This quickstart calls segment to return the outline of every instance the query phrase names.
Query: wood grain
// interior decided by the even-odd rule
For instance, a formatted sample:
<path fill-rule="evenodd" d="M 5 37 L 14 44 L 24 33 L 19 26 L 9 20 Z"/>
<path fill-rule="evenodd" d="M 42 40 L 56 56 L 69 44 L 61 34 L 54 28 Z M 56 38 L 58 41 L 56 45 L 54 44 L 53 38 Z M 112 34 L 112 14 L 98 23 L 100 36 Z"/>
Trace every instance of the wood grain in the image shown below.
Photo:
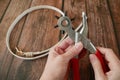
<path fill-rule="evenodd" d="M 0 0 L 0 23 L 2 21 L 2 17 L 3 18 L 6 11 L 9 6 L 9 5 L 11 1 L 12 0 Z"/>
<path fill-rule="evenodd" d="M 87 11 L 89 20 L 88 23 L 90 25 L 89 32 L 89 36 L 92 41 L 93 41 L 96 46 L 101 46 L 109 48 L 112 48 L 118 56 L 118 47 L 116 41 L 114 30 L 114 28 L 110 13 L 108 6 L 107 0 L 101 1 L 103 0 L 94 0 L 94 3 L 89 2 L 91 1 L 86 1 L 88 2 L 87 5 Z"/>
<path fill-rule="evenodd" d="M 48 5 L 54 6 L 60 9 L 62 8 L 63 1 L 64 1 L 64 11 L 68 11 L 67 12 L 68 17 L 73 18 L 75 17 L 75 19 L 72 23 L 75 28 L 79 25 L 82 20 L 82 11 L 86 11 L 88 18 L 88 22 L 89 32 L 88 36 L 95 46 L 101 46 L 111 48 L 114 50 L 117 56 L 120 56 L 118 53 L 119 53 L 120 47 L 120 27 L 119 29 L 120 23 L 120 15 L 119 11 L 120 9 L 119 0 L 92 0 L 49 0 L 51 1 L 43 0 L 0 0 L 0 80 L 39 80 L 44 69 L 45 64 L 47 59 L 47 56 L 43 58 L 35 60 L 29 61 L 22 60 L 15 57 L 11 55 L 9 51 L 7 50 L 5 42 L 6 34 L 9 27 L 16 17 L 25 10 L 32 6 L 43 5 L 43 4 Z M 60 16 L 59 14 L 51 10 L 39 10 L 31 13 L 27 15 L 17 24 L 15 28 L 12 32 L 10 39 L 11 40 L 10 42 L 12 51 L 15 51 L 15 46 L 17 46 L 24 51 L 40 51 L 50 47 L 57 43 L 59 39 L 59 31 L 58 29 L 54 29 L 54 25 L 56 25 L 56 24 L 57 19 L 53 16 L 57 15 Z M 81 80 L 94 80 L 94 73 L 88 58 L 89 54 L 86 55 L 86 56 L 81 59 L 79 63 L 80 65 L 80 71 Z M 68 71 L 69 75 L 68 80 L 73 80 L 71 75 L 73 75 L 71 70 Z"/>
<path fill-rule="evenodd" d="M 29 1 L 27 0 L 12 0 L 10 3 L 10 4 L 4 16 L 4 17 L 1 22 L 0 27 L 0 33 L 1 31 L 0 38 L 0 79 L 2 80 L 6 80 L 8 77 L 9 71 L 12 64 L 13 58 L 13 57 L 7 49 L 6 47 L 5 40 L 7 31 L 9 27 L 15 18 L 22 12 L 29 7 L 29 6 L 31 2 L 30 0 Z M 18 33 L 19 35 L 19 30 Z M 14 69 L 13 70 L 14 72 Z"/>
<path fill-rule="evenodd" d="M 118 45 L 119 51 L 119 56 L 120 54 L 120 14 L 119 9 L 120 11 L 120 4 L 119 6 L 120 2 L 119 0 L 113 1 L 115 0 L 108 0 L 108 3 L 111 14 L 112 19 L 115 33 L 116 33 L 116 37 Z"/>
<path fill-rule="evenodd" d="M 87 11 L 88 17 L 89 34 L 89 37 L 93 43 L 97 46 L 107 47 L 108 48 L 112 48 L 115 52 L 118 57 L 118 48 L 115 36 L 114 30 L 113 26 L 114 28 L 113 24 L 109 10 L 107 0 L 94 0 L 92 1 L 86 0 Z"/>
<path fill-rule="evenodd" d="M 82 19 L 82 12 L 86 12 L 86 5 L 85 0 L 80 0 L 82 1 L 78 0 L 68 0 L 70 1 L 66 0 L 65 1 L 65 8 L 64 6 L 65 10 L 66 12 L 67 10 L 67 15 L 71 18 L 75 17 L 75 20 L 71 23 L 73 23 L 73 27 L 75 28 L 81 23 Z M 93 71 L 91 74 L 90 67 L 91 69 L 88 57 L 88 56 L 87 54 L 84 58 L 80 59 L 79 65 L 80 67 L 79 66 L 80 70 L 79 68 L 80 76 L 81 80 L 87 80 L 91 79 L 92 80 L 92 77 L 90 76 L 93 76 Z M 69 80 L 73 80 L 72 71 L 70 71 L 69 78 Z"/>
<path fill-rule="evenodd" d="M 13 47 L 11 46 L 14 52 L 14 47 L 17 46 L 24 51 L 40 51 L 48 48 L 52 46 L 56 43 L 57 43 L 59 38 L 58 39 L 59 31 L 58 29 L 54 29 L 54 25 L 56 25 L 56 21 L 57 21 L 54 16 L 59 14 L 54 12 L 56 11 L 48 10 L 37 10 L 39 11 L 35 11 L 29 14 L 28 15 L 26 19 L 26 20 L 22 26 L 23 26 L 20 36 L 19 34 L 17 34 L 21 26 L 18 27 L 13 33 L 13 35 L 11 35 L 11 44 L 14 44 Z M 9 72 L 8 76 L 8 80 L 39 80 L 40 77 L 42 73 L 43 72 L 47 57 L 45 57 L 40 59 L 32 61 L 22 61 L 16 58 L 13 58 L 13 59 Z M 61 4 L 61 1 L 52 1 L 50 2 L 42 0 L 33 0 L 30 6 L 32 7 L 33 6 L 41 5 L 45 4 L 55 6 L 59 8 L 62 6 L 57 4 Z M 16 41 L 18 37 L 14 38 L 15 35 L 20 37 L 16 44 Z"/>
<path fill-rule="evenodd" d="M 111 17 L 108 4 L 107 1 L 108 0 L 101 1 L 103 0 L 92 0 L 94 1 L 87 0 L 83 0 L 81 1 L 77 0 L 73 1 L 75 0 L 68 1 L 66 0 L 65 5 L 65 10 L 68 11 L 68 15 L 69 17 L 77 15 L 77 20 L 76 18 L 74 23 L 73 21 L 73 23 L 74 26 L 78 25 L 81 19 L 81 15 L 82 11 L 85 11 L 87 13 L 88 19 L 89 35 L 90 40 L 92 41 L 94 45 L 99 46 L 110 48 L 111 48 L 115 51 L 116 55 L 120 55 L 118 53 L 118 48 L 115 36 L 113 23 Z M 91 80 L 89 79 L 93 80 L 94 78 L 94 76 L 92 68 L 90 65 L 88 57 L 88 55 L 87 55 L 82 59 L 80 61 L 80 75 L 82 80 Z M 76 22 L 78 23 L 75 23 Z"/>

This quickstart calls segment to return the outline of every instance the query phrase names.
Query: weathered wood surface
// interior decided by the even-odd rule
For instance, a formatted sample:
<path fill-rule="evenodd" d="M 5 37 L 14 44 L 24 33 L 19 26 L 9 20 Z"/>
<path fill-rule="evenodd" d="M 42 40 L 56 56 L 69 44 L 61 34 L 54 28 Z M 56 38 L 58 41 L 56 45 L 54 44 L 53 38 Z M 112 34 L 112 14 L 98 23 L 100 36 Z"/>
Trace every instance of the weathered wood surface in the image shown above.
<path fill-rule="evenodd" d="M 73 22 L 74 27 L 77 27 L 81 21 L 81 14 L 83 10 L 87 13 L 88 19 L 89 32 L 88 36 L 91 40 L 96 46 L 101 46 L 105 47 L 112 48 L 119 57 L 120 43 L 120 14 L 119 10 L 120 10 L 119 0 L 90 0 L 63 0 L 64 2 L 64 11 L 67 11 L 68 16 L 71 18 L 75 17 L 75 19 Z M 47 56 L 43 58 L 35 60 L 29 61 L 25 61 L 17 58 L 11 55 L 7 48 L 5 43 L 6 33 L 9 27 L 16 17 L 25 10 L 33 6 L 45 4 L 54 6 L 61 9 L 62 5 L 62 0 L 49 0 L 51 1 L 43 0 L 0 0 L 0 80 L 39 80 L 40 77 L 42 73 L 46 62 Z M 58 30 L 53 28 L 57 20 L 53 17 L 58 14 L 53 11 L 49 10 L 38 10 L 40 11 L 35 11 L 26 16 L 17 24 L 15 29 L 13 31 L 10 40 L 11 47 L 14 52 L 14 47 L 17 46 L 23 50 L 24 51 L 36 51 L 45 49 L 52 46 L 53 45 L 59 40 L 59 32 Z M 89 62 L 88 55 L 85 56 L 85 57 L 80 60 L 80 70 L 81 80 L 94 80 L 94 74 L 91 66 Z M 70 73 L 69 79 L 71 80 L 72 79 L 71 74 Z"/>
<path fill-rule="evenodd" d="M 111 17 L 113 21 L 114 30 L 115 32 L 118 45 L 119 51 L 120 53 L 120 11 L 119 13 L 120 7 L 120 0 L 114 0 L 116 1 L 112 0 L 108 0 L 109 9 L 111 13 Z"/>

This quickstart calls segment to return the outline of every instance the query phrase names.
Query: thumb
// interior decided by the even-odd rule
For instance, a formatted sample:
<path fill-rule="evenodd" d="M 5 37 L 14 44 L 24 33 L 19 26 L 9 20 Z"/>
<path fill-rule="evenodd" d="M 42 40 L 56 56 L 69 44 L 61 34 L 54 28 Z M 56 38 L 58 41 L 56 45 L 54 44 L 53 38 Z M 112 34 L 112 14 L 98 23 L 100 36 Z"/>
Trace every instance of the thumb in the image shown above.
<path fill-rule="evenodd" d="M 90 54 L 89 59 L 90 57 L 90 61 L 92 65 L 94 72 L 95 76 L 95 80 L 104 80 L 105 79 L 105 75 L 102 69 L 102 67 L 99 60 L 98 59 L 95 54 Z"/>
<path fill-rule="evenodd" d="M 68 51 L 63 55 L 66 56 L 69 60 L 78 55 L 81 51 L 83 47 L 83 46 L 81 42 L 77 43 L 73 46 L 68 49 L 70 50 L 66 50 Z"/>

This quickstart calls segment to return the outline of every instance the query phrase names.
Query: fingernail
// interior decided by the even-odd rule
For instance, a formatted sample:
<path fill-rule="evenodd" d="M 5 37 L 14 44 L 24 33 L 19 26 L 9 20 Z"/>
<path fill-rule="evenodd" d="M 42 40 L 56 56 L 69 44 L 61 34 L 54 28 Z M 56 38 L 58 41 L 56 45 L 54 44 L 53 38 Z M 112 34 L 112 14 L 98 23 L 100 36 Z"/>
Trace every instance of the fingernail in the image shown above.
<path fill-rule="evenodd" d="M 76 49 L 82 49 L 83 47 L 82 43 L 80 42 L 75 44 Z"/>

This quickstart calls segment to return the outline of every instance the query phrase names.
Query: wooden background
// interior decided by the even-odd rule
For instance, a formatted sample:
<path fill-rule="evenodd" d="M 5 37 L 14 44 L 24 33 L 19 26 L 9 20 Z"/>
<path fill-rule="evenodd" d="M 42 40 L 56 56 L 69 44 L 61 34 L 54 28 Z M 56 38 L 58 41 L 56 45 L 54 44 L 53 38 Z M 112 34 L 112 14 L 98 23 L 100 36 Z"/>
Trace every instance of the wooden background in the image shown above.
<path fill-rule="evenodd" d="M 29 61 L 22 60 L 17 58 L 12 55 L 11 55 L 6 46 L 5 40 L 7 31 L 9 27 L 16 17 L 20 14 L 25 10 L 33 6 L 42 5 L 44 4 L 54 6 L 65 11 L 67 11 L 68 16 L 71 18 L 75 17 L 76 18 L 73 22 L 73 26 L 77 27 L 81 21 L 81 14 L 83 10 L 87 13 L 88 19 L 89 33 L 88 35 L 92 42 L 97 46 L 101 46 L 111 48 L 113 49 L 118 57 L 120 57 L 119 52 L 120 54 L 120 0 L 48 0 L 0 0 L 0 80 L 39 80 L 43 71 L 46 62 L 47 56 L 43 58 L 35 60 Z M 17 46 L 23 50 L 24 51 L 34 51 L 43 50 L 52 46 L 59 41 L 60 33 L 58 29 L 54 29 L 54 25 L 56 25 L 57 19 L 53 16 L 57 15 L 60 16 L 59 14 L 51 10 L 38 10 L 40 11 L 35 11 L 25 16 L 16 26 L 11 35 L 10 40 L 11 47 L 13 51 L 15 50 L 15 46 Z M 80 60 L 80 70 L 81 80 L 94 80 L 94 74 L 91 66 L 89 62 L 88 55 L 85 56 L 85 57 Z M 71 75 L 70 73 L 69 79 L 72 80 Z"/>

